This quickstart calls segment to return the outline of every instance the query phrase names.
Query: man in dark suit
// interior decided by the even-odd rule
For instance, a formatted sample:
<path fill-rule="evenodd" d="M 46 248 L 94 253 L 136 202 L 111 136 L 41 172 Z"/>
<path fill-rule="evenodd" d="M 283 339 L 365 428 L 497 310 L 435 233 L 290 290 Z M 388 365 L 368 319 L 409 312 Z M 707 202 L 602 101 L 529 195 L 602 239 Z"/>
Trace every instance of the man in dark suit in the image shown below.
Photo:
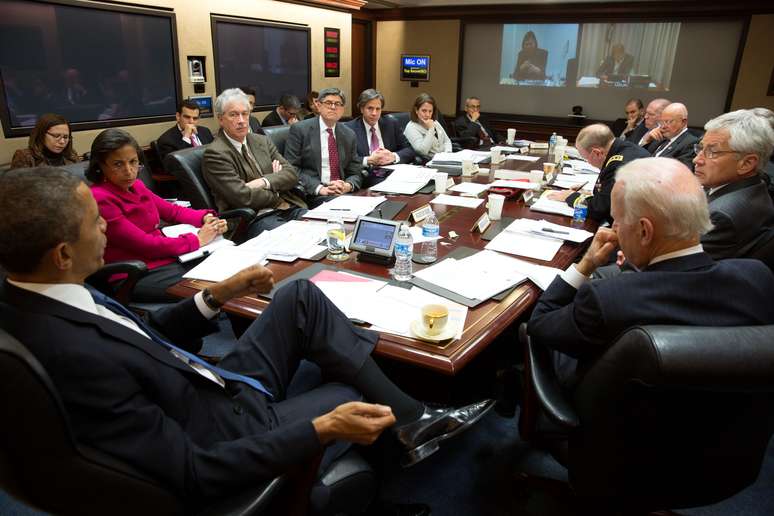
<path fill-rule="evenodd" d="M 604 124 L 593 124 L 583 128 L 576 138 L 576 147 L 583 158 L 590 164 L 600 169 L 599 175 L 593 189 L 593 194 L 585 198 L 588 209 L 588 217 L 600 223 L 612 221 L 610 196 L 616 180 L 616 172 L 621 166 L 634 160 L 649 156 L 646 150 L 630 142 L 616 139 L 608 126 Z M 548 197 L 554 200 L 565 201 L 569 206 L 573 206 L 582 193 L 571 190 L 550 192 Z"/>
<path fill-rule="evenodd" d="M 209 129 L 203 126 L 199 126 L 200 114 L 199 106 L 194 102 L 189 100 L 185 100 L 179 104 L 176 114 L 176 125 L 164 132 L 157 140 L 157 145 L 162 161 L 168 153 L 183 149 L 208 144 L 213 141 L 213 136 Z"/>
<path fill-rule="evenodd" d="M 554 280 L 538 301 L 528 324 L 528 332 L 535 342 L 554 350 L 557 372 L 565 387 L 570 388 L 621 333 L 632 326 L 646 324 L 666 324 L 708 326 L 766 325 L 774 323 L 774 304 L 770 300 L 774 288 L 774 275 L 762 262 L 755 260 L 727 260 L 716 262 L 701 249 L 700 236 L 711 228 L 706 198 L 702 187 L 687 167 L 675 160 L 659 158 L 644 158 L 620 168 L 612 195 L 612 212 L 615 219 L 612 229 L 600 228 L 583 258 Z M 617 275 L 608 279 L 588 281 L 590 275 L 607 261 L 615 246 L 620 246 L 629 262 L 638 272 Z"/>
<path fill-rule="evenodd" d="M 390 119 L 381 117 L 385 101 L 383 95 L 375 89 L 366 89 L 359 96 L 357 105 L 362 117 L 358 117 L 345 124 L 356 134 L 357 154 L 362 157 L 362 165 L 367 174 L 364 187 L 369 187 L 383 180 L 390 173 L 389 169 L 379 168 L 388 165 L 398 163 L 412 164 L 415 157 L 415 152 L 396 123 Z"/>
<path fill-rule="evenodd" d="M 265 117 L 262 124 L 264 127 L 284 125 L 293 125 L 299 121 L 299 112 L 301 108 L 301 102 L 295 95 L 289 94 L 283 94 L 279 100 L 277 108 Z"/>
<path fill-rule="evenodd" d="M 638 126 L 637 135 L 632 134 L 627 139 L 638 145 L 645 147 L 653 141 L 653 136 L 651 136 L 650 131 L 658 128 L 660 117 L 663 109 L 671 103 L 668 99 L 658 98 L 651 101 L 647 106 L 644 113 L 643 120 L 644 130 Z M 660 137 L 660 133 L 657 135 Z"/>
<path fill-rule="evenodd" d="M 707 252 L 716 259 L 746 256 L 774 227 L 774 205 L 761 175 L 774 146 L 774 131 L 767 121 L 750 110 L 739 110 L 724 114 L 708 122 L 705 126 L 706 131 L 694 160 L 696 177 L 708 191 L 710 215 L 714 228 L 702 237 L 702 244 Z"/>
<path fill-rule="evenodd" d="M 199 347 L 191 344 L 211 330 L 210 320 L 230 298 L 270 291 L 273 285 L 272 272 L 256 264 L 190 298 L 156 311 L 146 323 L 110 298 L 83 286 L 85 278 L 103 266 L 106 224 L 87 185 L 62 169 L 42 168 L 13 170 L 0 176 L 0 264 L 9 274 L 0 291 L 0 325 L 29 348 L 49 374 L 65 406 L 76 441 L 123 460 L 168 486 L 192 507 L 270 479 L 327 452 L 326 446 L 335 440 L 368 444 L 392 424 L 400 442 L 411 450 L 433 448 L 439 441 L 468 427 L 491 407 L 490 401 L 458 409 L 430 409 L 402 392 L 384 376 L 370 355 L 379 335 L 356 327 L 310 282 L 299 281 L 277 291 L 270 305 L 237 342 L 235 349 L 215 367 L 193 355 Z M 319 365 L 328 384 L 287 400 L 287 388 L 303 357 Z M 378 404 L 355 402 L 362 396 Z"/>
<path fill-rule="evenodd" d="M 337 123 L 344 113 L 345 97 L 339 88 L 326 88 L 320 91 L 318 102 L 320 109 L 320 116 L 291 125 L 285 150 L 285 157 L 299 172 L 300 181 L 312 205 L 324 197 L 340 195 L 354 191 L 361 187 L 363 180 L 361 159 L 358 154 L 355 133 L 344 124 Z"/>
<path fill-rule="evenodd" d="M 641 99 L 632 98 L 625 104 L 625 111 L 626 117 L 622 122 L 622 126 L 617 129 L 620 130 L 619 138 L 623 140 L 633 141 L 636 145 L 639 140 L 647 131 L 644 122 L 644 116 L 645 110 Z M 616 133 L 616 129 L 613 129 L 614 133 Z"/>
<path fill-rule="evenodd" d="M 477 139 L 479 145 L 497 144 L 498 139 L 496 134 L 485 118 L 481 116 L 481 100 L 477 97 L 467 97 L 465 103 L 465 113 L 457 118 L 454 123 L 456 132 L 458 137 L 473 137 Z"/>
<path fill-rule="evenodd" d="M 249 119 L 249 132 L 262 135 L 265 134 L 260 123 L 256 117 L 252 115 L 256 101 L 256 91 L 253 87 L 246 86 L 239 87 L 247 97 L 249 102 L 250 111 L 251 115 Z"/>
<path fill-rule="evenodd" d="M 673 103 L 664 108 L 659 118 L 659 126 L 648 133 L 651 137 L 651 141 L 645 148 L 655 157 L 670 157 L 680 161 L 693 170 L 693 158 L 695 157 L 694 146 L 699 140 L 688 129 L 688 115 L 687 108 L 682 103 Z"/>
<path fill-rule="evenodd" d="M 625 46 L 619 43 L 612 46 L 611 53 L 601 64 L 597 71 L 597 77 L 604 81 L 612 81 L 624 79 L 631 74 L 634 62 L 633 56 L 625 52 Z"/>
<path fill-rule="evenodd" d="M 202 173 L 212 192 L 219 210 L 248 207 L 256 211 L 257 215 L 248 228 L 248 236 L 252 238 L 265 230 L 271 230 L 290 220 L 298 219 L 306 212 L 307 206 L 304 200 L 304 193 L 298 189 L 298 173 L 279 152 L 268 136 L 248 132 L 248 121 L 251 117 L 248 97 L 239 89 L 234 88 L 223 91 L 216 100 L 214 111 L 222 130 L 218 136 L 205 151 L 202 164 Z"/>

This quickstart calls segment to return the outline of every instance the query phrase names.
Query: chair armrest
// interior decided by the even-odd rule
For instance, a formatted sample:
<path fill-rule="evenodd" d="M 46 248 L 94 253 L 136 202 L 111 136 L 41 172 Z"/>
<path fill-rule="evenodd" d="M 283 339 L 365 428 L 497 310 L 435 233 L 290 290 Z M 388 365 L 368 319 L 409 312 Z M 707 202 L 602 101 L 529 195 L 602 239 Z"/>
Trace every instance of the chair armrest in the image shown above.
<path fill-rule="evenodd" d="M 101 269 L 94 273 L 86 279 L 86 282 L 101 292 L 111 296 L 126 306 L 128 306 L 134 288 L 138 280 L 148 272 L 147 266 L 143 261 L 137 260 L 129 260 L 104 265 Z M 127 274 L 126 279 L 122 282 L 117 290 L 110 284 L 109 279 L 116 274 Z"/>
<path fill-rule="evenodd" d="M 256 212 L 252 209 L 248 208 L 236 208 L 228 210 L 219 213 L 219 217 L 223 219 L 233 219 L 237 221 L 230 235 L 229 234 L 230 239 L 237 243 L 241 243 L 245 239 L 249 225 L 256 216 Z"/>
<path fill-rule="evenodd" d="M 266 485 L 250 489 L 216 502 L 197 514 L 197 516 L 214 516 L 229 515 L 234 516 L 267 514 L 278 494 L 288 483 L 287 476 L 281 476 L 274 479 Z"/>

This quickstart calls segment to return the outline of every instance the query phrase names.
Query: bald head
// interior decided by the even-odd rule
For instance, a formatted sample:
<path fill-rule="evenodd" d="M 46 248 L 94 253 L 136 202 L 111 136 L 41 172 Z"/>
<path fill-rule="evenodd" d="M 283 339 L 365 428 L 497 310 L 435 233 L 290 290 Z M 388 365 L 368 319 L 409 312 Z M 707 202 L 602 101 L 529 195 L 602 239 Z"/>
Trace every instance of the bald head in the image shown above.
<path fill-rule="evenodd" d="M 670 139 L 675 137 L 687 127 L 688 123 L 688 114 L 686 106 L 681 103 L 671 103 L 664 108 L 659 118 L 662 132 L 663 138 Z"/>
<path fill-rule="evenodd" d="M 615 138 L 612 132 L 608 126 L 604 124 L 593 124 L 583 128 L 578 134 L 576 138 L 575 145 L 582 157 L 592 165 L 600 169 L 604 166 L 604 161 Z"/>
<path fill-rule="evenodd" d="M 648 105 L 645 111 L 645 117 L 644 115 L 645 124 L 648 129 L 652 129 L 656 127 L 660 116 L 665 107 L 671 103 L 668 99 L 658 98 L 651 101 Z"/>

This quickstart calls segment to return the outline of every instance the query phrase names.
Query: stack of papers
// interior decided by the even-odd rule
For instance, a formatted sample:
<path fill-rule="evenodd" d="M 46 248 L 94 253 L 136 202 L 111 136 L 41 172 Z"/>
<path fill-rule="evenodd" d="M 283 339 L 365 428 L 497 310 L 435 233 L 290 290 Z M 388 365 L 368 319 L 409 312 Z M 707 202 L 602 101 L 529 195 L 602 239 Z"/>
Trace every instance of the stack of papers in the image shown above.
<path fill-rule="evenodd" d="M 214 252 L 207 258 L 195 267 L 182 276 L 183 278 L 194 279 L 216 282 L 222 281 L 246 268 L 256 264 L 265 265 L 267 262 L 264 255 L 260 252 L 248 249 L 244 249 L 240 247 L 227 247 L 219 249 Z"/>
<path fill-rule="evenodd" d="M 446 152 L 436 153 L 427 165 L 432 167 L 434 164 L 447 165 L 456 165 L 461 166 L 462 160 L 470 160 L 474 163 L 479 163 L 489 158 L 490 156 L 490 152 L 482 151 L 476 151 L 469 149 L 464 149 L 457 152 Z"/>
<path fill-rule="evenodd" d="M 409 195 L 414 194 L 434 178 L 437 171 L 432 169 L 413 165 L 400 164 L 386 167 L 394 171 L 382 182 L 371 187 L 370 190 L 375 191 L 386 192 Z"/>
<path fill-rule="evenodd" d="M 574 172 L 584 174 L 599 174 L 601 170 L 585 161 L 577 159 L 571 159 L 566 161 L 565 160 L 565 165 L 569 164 Z"/>
<path fill-rule="evenodd" d="M 462 194 L 468 194 L 476 196 L 485 191 L 488 190 L 491 185 L 489 184 L 469 182 L 463 182 L 456 185 L 449 190 L 453 192 L 458 192 Z"/>
<path fill-rule="evenodd" d="M 530 210 L 546 213 L 568 216 L 572 217 L 574 213 L 574 207 L 568 206 L 566 202 L 553 200 L 546 196 L 551 192 L 546 190 L 535 203 L 530 206 Z"/>
<path fill-rule="evenodd" d="M 327 223 L 319 222 L 292 220 L 272 230 L 263 232 L 259 235 L 241 244 L 238 248 L 264 255 L 268 259 L 278 261 L 291 262 L 299 258 L 309 259 L 328 247 L 319 244 L 327 238 Z"/>
<path fill-rule="evenodd" d="M 597 177 L 592 174 L 582 174 L 577 175 L 573 174 L 559 173 L 551 185 L 558 188 L 567 189 L 576 189 L 582 186 L 581 191 L 588 193 L 592 193 Z"/>
<path fill-rule="evenodd" d="M 526 190 L 540 188 L 541 184 L 537 183 L 520 180 L 498 179 L 488 185 L 490 188 L 499 187 L 522 189 Z"/>
<path fill-rule="evenodd" d="M 508 160 L 515 160 L 532 162 L 536 161 L 540 159 L 540 157 L 536 156 L 531 156 L 520 154 L 508 154 L 505 159 Z"/>
<path fill-rule="evenodd" d="M 348 222 L 353 222 L 360 216 L 364 216 L 371 212 L 380 204 L 386 200 L 386 197 L 380 196 L 369 197 L 365 196 L 341 195 L 330 201 L 326 202 L 315 208 L 306 212 L 303 216 L 307 218 L 321 219 L 326 220 L 339 217 Z"/>
<path fill-rule="evenodd" d="M 224 247 L 235 246 L 234 242 L 224 238 L 219 235 L 212 240 L 209 244 L 202 246 L 198 249 L 178 256 L 178 260 L 182 263 L 184 263 L 209 255 L 217 249 Z M 198 234 L 199 228 L 189 224 L 176 224 L 178 225 L 167 226 L 162 229 L 162 233 L 169 238 L 175 238 L 187 233 Z"/>
<path fill-rule="evenodd" d="M 563 244 L 564 240 L 537 235 L 505 230 L 501 232 L 485 246 L 485 249 L 546 261 L 551 261 Z"/>
<path fill-rule="evenodd" d="M 566 241 L 581 243 L 592 237 L 593 233 L 587 231 L 549 222 L 544 220 L 524 219 L 515 219 L 509 226 L 504 229 L 505 232 L 510 232 L 534 235 Z"/>
<path fill-rule="evenodd" d="M 484 201 L 482 199 L 467 197 L 453 196 L 445 194 L 440 194 L 433 199 L 430 203 L 437 204 L 442 204 L 465 207 L 468 208 L 477 208 Z"/>

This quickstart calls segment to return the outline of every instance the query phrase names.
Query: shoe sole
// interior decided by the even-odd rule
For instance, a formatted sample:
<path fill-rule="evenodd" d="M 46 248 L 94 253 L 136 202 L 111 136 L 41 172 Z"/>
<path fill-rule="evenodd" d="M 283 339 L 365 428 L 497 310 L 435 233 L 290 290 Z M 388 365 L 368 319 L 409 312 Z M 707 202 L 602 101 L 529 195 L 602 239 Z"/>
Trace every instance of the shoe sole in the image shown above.
<path fill-rule="evenodd" d="M 406 452 L 402 458 L 400 463 L 403 468 L 407 468 L 411 467 L 437 452 L 440 446 L 440 442 L 454 437 L 470 428 L 492 409 L 497 404 L 493 401 L 486 409 L 481 412 L 473 419 L 460 426 L 451 432 L 442 434 L 419 446 Z"/>

